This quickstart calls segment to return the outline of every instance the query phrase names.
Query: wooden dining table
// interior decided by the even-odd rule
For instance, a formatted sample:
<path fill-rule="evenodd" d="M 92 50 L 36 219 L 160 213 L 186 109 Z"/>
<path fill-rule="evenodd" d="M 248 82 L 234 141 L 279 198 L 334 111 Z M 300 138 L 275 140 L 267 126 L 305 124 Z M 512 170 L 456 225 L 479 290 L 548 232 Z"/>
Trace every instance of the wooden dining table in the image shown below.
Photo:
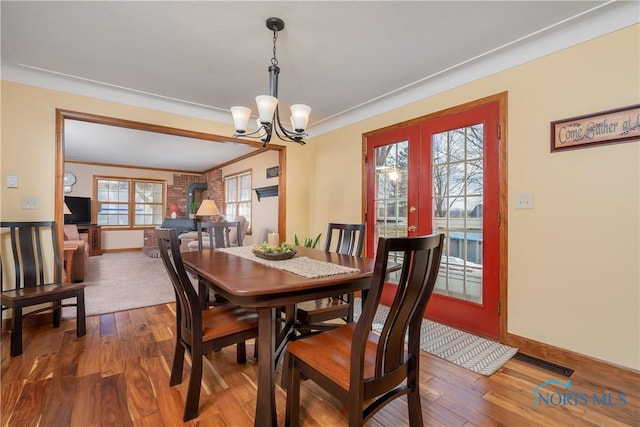
<path fill-rule="evenodd" d="M 258 334 L 258 368 L 257 399 L 254 426 L 277 426 L 275 390 L 276 366 L 285 349 L 288 342 L 295 337 L 295 324 L 291 307 L 300 302 L 357 291 L 367 291 L 374 269 L 375 259 L 356 257 L 302 247 L 294 247 L 297 252 L 296 257 L 307 257 L 311 259 L 357 269 L 359 271 L 310 279 L 306 277 L 262 264 L 246 258 L 217 250 L 208 250 L 181 253 L 186 267 L 202 278 L 215 293 L 219 294 L 230 302 L 239 306 L 256 309 L 259 315 Z M 277 309 L 284 306 L 289 307 L 285 322 L 281 325 Z"/>

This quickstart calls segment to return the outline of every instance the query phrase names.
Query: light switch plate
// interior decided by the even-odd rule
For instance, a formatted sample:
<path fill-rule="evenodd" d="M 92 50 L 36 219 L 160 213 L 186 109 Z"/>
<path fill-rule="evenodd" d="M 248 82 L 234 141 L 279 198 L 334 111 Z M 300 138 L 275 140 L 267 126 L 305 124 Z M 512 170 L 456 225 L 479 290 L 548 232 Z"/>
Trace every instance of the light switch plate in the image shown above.
<path fill-rule="evenodd" d="M 533 209 L 534 206 L 533 201 L 533 194 L 531 193 L 518 193 L 515 195 L 516 203 L 516 209 Z"/>
<path fill-rule="evenodd" d="M 18 176 L 14 175 L 7 175 L 6 184 L 7 188 L 18 188 Z"/>
<path fill-rule="evenodd" d="M 40 208 L 40 204 L 39 197 L 35 196 L 22 196 L 22 208 L 25 209 L 38 209 Z"/>

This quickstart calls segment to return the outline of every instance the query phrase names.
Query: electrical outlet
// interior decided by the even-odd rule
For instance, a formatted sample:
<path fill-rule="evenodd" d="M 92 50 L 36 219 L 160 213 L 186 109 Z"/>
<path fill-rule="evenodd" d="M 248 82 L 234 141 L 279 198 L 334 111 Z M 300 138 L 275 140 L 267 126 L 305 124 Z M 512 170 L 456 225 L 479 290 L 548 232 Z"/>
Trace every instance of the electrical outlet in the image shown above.
<path fill-rule="evenodd" d="M 518 193 L 515 195 L 516 203 L 515 209 L 533 209 L 534 206 L 533 201 L 533 194 L 531 193 Z"/>
<path fill-rule="evenodd" d="M 22 208 L 25 209 L 38 209 L 40 208 L 40 204 L 39 197 L 33 196 L 22 196 Z"/>

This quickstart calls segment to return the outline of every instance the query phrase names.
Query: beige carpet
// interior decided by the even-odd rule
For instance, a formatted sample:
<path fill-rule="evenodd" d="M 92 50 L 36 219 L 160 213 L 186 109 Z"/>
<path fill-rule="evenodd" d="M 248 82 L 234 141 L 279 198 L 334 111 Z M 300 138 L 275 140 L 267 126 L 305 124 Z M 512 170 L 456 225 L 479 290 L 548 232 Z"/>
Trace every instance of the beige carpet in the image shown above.
<path fill-rule="evenodd" d="M 172 285 L 160 258 L 152 258 L 141 252 L 106 253 L 102 255 L 90 257 L 88 273 L 84 282 L 86 286 L 85 293 L 86 316 L 95 315 L 166 303 L 176 301 Z M 75 308 L 65 308 L 64 317 L 75 317 Z"/>

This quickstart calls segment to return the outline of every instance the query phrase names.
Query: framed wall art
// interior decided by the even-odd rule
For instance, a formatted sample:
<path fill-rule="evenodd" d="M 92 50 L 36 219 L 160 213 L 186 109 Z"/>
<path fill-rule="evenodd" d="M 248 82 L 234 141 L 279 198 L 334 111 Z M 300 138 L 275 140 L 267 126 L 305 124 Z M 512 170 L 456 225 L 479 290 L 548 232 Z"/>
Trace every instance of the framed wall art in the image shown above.
<path fill-rule="evenodd" d="M 551 152 L 595 146 L 606 144 L 623 142 L 640 139 L 640 104 L 630 106 L 551 122 Z"/>

